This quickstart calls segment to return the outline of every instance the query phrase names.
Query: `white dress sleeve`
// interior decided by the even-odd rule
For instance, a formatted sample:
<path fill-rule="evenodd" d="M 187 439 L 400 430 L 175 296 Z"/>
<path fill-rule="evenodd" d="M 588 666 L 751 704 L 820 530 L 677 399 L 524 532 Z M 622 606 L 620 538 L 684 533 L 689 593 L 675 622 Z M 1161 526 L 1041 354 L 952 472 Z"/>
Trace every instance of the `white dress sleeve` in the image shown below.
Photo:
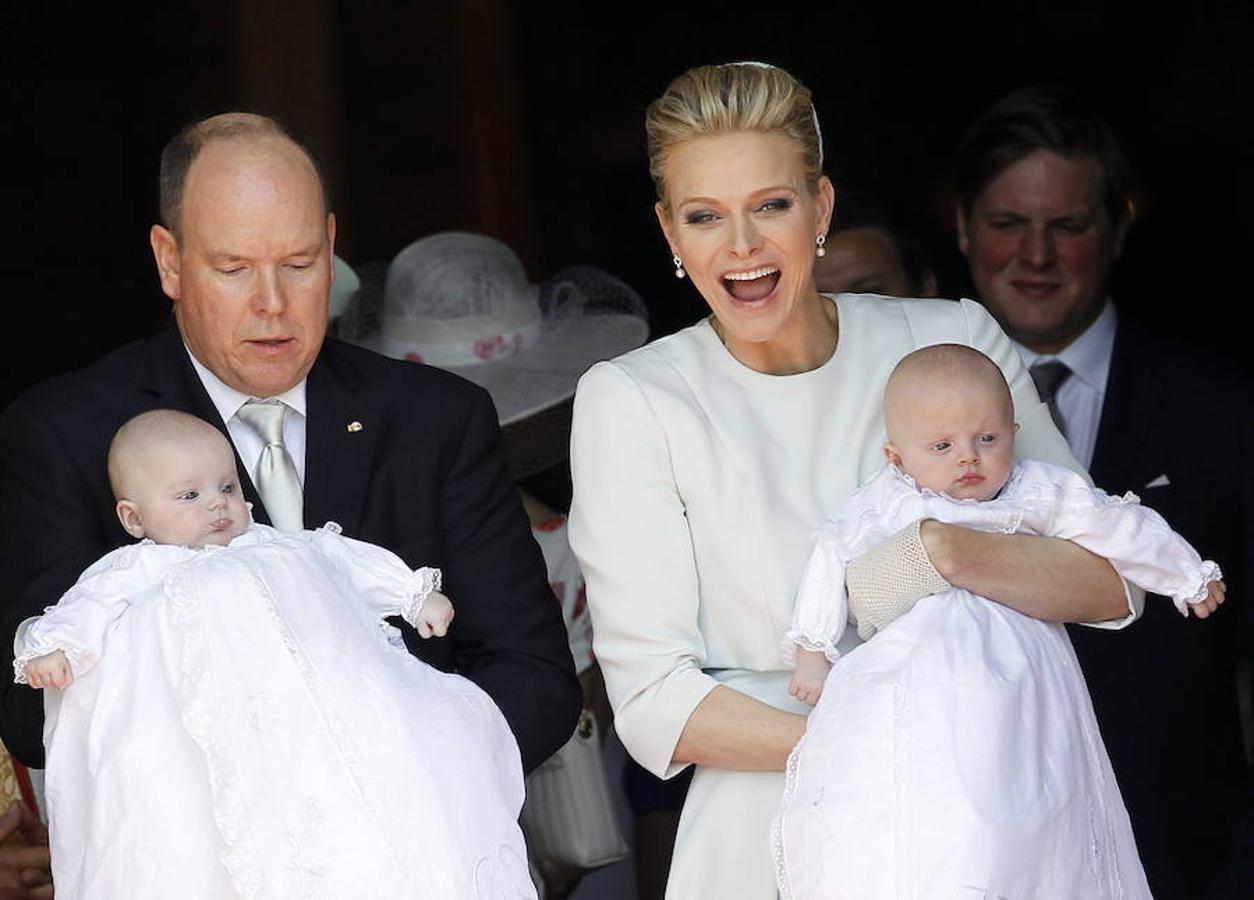
<path fill-rule="evenodd" d="M 624 369 L 612 362 L 597 364 L 581 378 L 574 402 L 571 449 L 574 496 L 570 518 L 570 540 L 586 579 L 588 605 L 592 616 L 594 648 L 615 714 L 615 729 L 632 756 L 647 770 L 667 778 L 685 768 L 672 762 L 674 749 L 691 713 L 718 682 L 702 671 L 708 655 L 699 620 L 700 588 L 685 508 L 674 477 L 667 437 L 654 415 L 645 392 Z"/>
<path fill-rule="evenodd" d="M 148 542 L 119 548 L 107 554 L 87 569 L 55 605 L 47 608 L 42 616 L 31 620 L 19 630 L 14 662 L 15 682 L 27 684 L 25 671 L 27 664 L 37 657 L 59 650 L 65 653 L 76 679 L 95 665 L 101 655 L 107 630 L 145 590 L 158 585 L 170 567 L 194 551 L 179 547 L 160 546 Z"/>
<path fill-rule="evenodd" d="M 841 656 L 836 646 L 844 633 L 848 618 L 848 600 L 845 582 L 845 567 L 848 555 L 834 527 L 829 525 L 817 534 L 813 550 L 802 576 L 794 609 L 792 623 L 782 642 L 782 659 L 787 666 L 796 666 L 796 648 L 824 653 L 829 662 L 834 662 Z"/>
<path fill-rule="evenodd" d="M 418 613 L 429 594 L 441 588 L 441 570 L 426 566 L 412 571 L 401 558 L 391 551 L 377 545 L 343 536 L 337 523 L 329 522 L 310 534 L 310 538 L 325 557 L 352 587 L 355 600 L 365 604 L 381 617 L 399 615 L 412 626 L 416 626 Z"/>
<path fill-rule="evenodd" d="M 1038 463 L 1025 463 L 1025 469 L 1036 484 L 1043 483 L 1054 490 L 1053 502 L 1029 503 L 1023 524 L 1040 532 L 1072 541 L 1109 561 L 1122 577 L 1145 590 L 1171 597 L 1181 614 L 1188 615 L 1188 604 L 1206 597 L 1208 584 L 1223 576 L 1216 562 L 1202 559 L 1193 547 L 1171 528 L 1156 511 L 1140 505 L 1139 500 L 1132 492 L 1118 498 L 1090 486 L 1072 472 Z"/>

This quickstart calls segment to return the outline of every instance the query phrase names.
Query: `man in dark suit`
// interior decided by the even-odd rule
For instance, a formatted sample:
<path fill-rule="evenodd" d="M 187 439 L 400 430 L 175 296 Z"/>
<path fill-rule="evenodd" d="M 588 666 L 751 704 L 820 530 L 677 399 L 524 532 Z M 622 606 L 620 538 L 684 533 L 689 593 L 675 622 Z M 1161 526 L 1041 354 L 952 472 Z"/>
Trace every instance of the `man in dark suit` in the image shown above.
<path fill-rule="evenodd" d="M 1128 168 L 1112 132 L 1100 119 L 1063 92 L 1029 89 L 1004 97 L 971 126 L 958 159 L 959 237 L 978 295 L 1014 340 L 1076 456 L 1089 468 L 1096 484 L 1114 495 L 1134 491 L 1225 572 L 1230 603 L 1207 621 L 1184 619 L 1162 598 L 1147 597 L 1143 621 L 1122 632 L 1069 627 L 1155 897 L 1167 899 L 1218 896 L 1247 875 L 1223 874 L 1229 864 L 1238 864 L 1235 833 L 1248 785 L 1236 694 L 1238 654 L 1249 650 L 1246 599 L 1251 569 L 1254 461 L 1251 456 L 1249 386 L 1194 349 L 1155 338 L 1116 312 L 1107 292 L 1109 274 L 1131 224 Z"/>
<path fill-rule="evenodd" d="M 292 529 L 337 521 L 346 535 L 387 546 L 411 564 L 440 566 L 457 614 L 448 638 L 421 641 L 407 631 L 411 653 L 474 680 L 496 701 L 515 733 L 526 769 L 533 768 L 570 737 L 581 702 L 562 623 L 503 454 L 496 414 L 485 391 L 432 367 L 395 362 L 325 338 L 335 225 L 313 157 L 266 117 L 228 113 L 194 124 L 172 140 L 161 157 L 161 215 L 149 235 L 163 290 L 174 302 L 174 319 L 161 333 L 103 357 L 92 366 L 39 385 L 12 403 L 0 420 L 0 640 L 8 654 L 18 623 L 55 602 L 93 560 L 129 540 L 116 517 L 106 474 L 106 451 L 115 429 L 140 411 L 161 407 L 184 410 L 212 422 L 231 439 L 256 520 Z M 18 758 L 34 766 L 43 764 L 41 693 L 0 678 L 0 737 Z M 281 403 L 281 440 L 264 437 L 239 412 L 254 398 Z M 290 476 L 283 485 L 259 470 L 261 455 L 277 450 Z"/>

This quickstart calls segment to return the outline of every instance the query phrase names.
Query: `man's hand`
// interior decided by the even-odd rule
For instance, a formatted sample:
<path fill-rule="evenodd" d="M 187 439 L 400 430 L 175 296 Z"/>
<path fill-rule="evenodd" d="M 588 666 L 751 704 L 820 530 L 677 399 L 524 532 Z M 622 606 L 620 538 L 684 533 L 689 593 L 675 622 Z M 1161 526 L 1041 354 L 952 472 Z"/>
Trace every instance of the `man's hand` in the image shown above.
<path fill-rule="evenodd" d="M 54 896 L 50 868 L 50 856 L 47 830 L 24 804 L 15 801 L 0 819 L 0 841 L 18 832 L 28 846 L 0 846 L 0 900 L 51 900 Z"/>
<path fill-rule="evenodd" d="M 1215 580 L 1208 583 L 1207 587 L 1208 591 L 1206 596 L 1200 600 L 1187 604 L 1197 618 L 1202 619 L 1217 611 L 1218 607 L 1225 601 L 1226 586 L 1222 580 Z"/>
<path fill-rule="evenodd" d="M 420 636 L 425 639 L 434 636 L 442 637 L 446 635 L 449 625 L 453 619 L 454 613 L 451 601 L 444 595 L 438 591 L 431 591 L 423 601 L 417 615 L 415 626 Z"/>
<path fill-rule="evenodd" d="M 64 652 L 58 650 L 31 660 L 26 664 L 25 673 L 29 686 L 33 688 L 52 688 L 63 689 L 71 684 L 74 678 L 69 662 Z"/>

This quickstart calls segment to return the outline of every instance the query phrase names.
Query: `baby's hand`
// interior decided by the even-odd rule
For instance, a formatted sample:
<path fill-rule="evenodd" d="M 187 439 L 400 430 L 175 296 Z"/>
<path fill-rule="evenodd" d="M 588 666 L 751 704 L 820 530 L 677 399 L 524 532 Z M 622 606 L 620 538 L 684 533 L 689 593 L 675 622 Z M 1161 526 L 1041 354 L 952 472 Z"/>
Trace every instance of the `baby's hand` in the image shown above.
<path fill-rule="evenodd" d="M 789 686 L 789 693 L 800 701 L 812 706 L 816 704 L 821 694 L 824 683 L 831 666 L 822 652 L 805 650 L 798 648 L 796 655 L 796 667 Z"/>
<path fill-rule="evenodd" d="M 418 612 L 416 626 L 419 636 L 425 639 L 434 636 L 444 637 L 455 614 L 450 599 L 438 591 L 431 591 L 424 600 Z"/>
<path fill-rule="evenodd" d="M 1202 619 L 1217 611 L 1219 605 L 1225 601 L 1226 586 L 1222 580 L 1217 580 L 1207 583 L 1208 594 L 1200 600 L 1187 604 L 1197 618 Z"/>
<path fill-rule="evenodd" d="M 69 662 L 64 652 L 57 650 L 30 660 L 25 667 L 25 674 L 28 684 L 33 688 L 52 688 L 63 689 L 71 684 L 74 678 Z"/>

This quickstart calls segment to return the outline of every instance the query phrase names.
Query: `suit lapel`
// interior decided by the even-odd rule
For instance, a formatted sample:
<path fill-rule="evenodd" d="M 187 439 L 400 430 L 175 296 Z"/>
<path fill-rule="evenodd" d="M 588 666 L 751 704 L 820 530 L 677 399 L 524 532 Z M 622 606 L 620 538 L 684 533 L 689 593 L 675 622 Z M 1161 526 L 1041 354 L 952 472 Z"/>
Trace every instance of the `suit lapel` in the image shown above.
<path fill-rule="evenodd" d="M 168 326 L 153 339 L 146 363 L 140 390 L 151 396 L 151 408 L 178 409 L 199 417 L 212 424 L 226 437 L 233 450 L 246 501 L 253 505 L 253 517 L 260 522 L 269 525 L 269 518 L 249 475 L 250 469 L 239 456 L 225 424 L 192 365 L 180 333 L 172 316 Z"/>
<path fill-rule="evenodd" d="M 360 386 L 360 374 L 350 361 L 338 353 L 333 341 L 328 340 L 307 380 L 307 405 L 304 516 L 306 527 L 317 528 L 330 519 L 340 524 L 348 534 L 358 533 L 376 443 L 384 424 L 382 416 L 376 415 Z"/>
<path fill-rule="evenodd" d="M 1141 456 L 1159 406 L 1158 400 L 1167 374 L 1154 366 L 1137 366 L 1139 336 L 1121 321 L 1118 327 L 1090 474 L 1097 485 L 1110 492 L 1137 490 L 1141 485 L 1133 484 L 1135 465 Z"/>

